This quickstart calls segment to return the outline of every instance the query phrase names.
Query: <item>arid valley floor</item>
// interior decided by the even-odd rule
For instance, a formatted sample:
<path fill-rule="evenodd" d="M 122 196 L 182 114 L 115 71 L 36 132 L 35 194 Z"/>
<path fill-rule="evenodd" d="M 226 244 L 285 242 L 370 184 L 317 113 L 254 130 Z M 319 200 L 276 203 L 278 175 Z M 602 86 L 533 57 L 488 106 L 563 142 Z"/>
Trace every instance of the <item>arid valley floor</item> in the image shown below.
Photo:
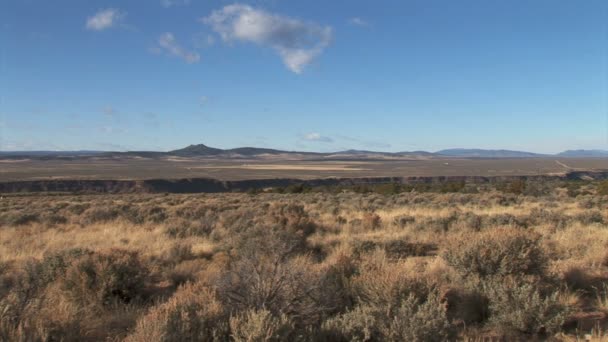
<path fill-rule="evenodd" d="M 422 158 L 338 158 L 326 159 L 294 158 L 290 159 L 276 158 L 227 159 L 170 157 L 156 158 L 129 157 L 105 158 L 46 159 L 10 158 L 0 159 L 0 182 L 7 181 L 53 179 L 168 179 L 208 177 L 223 180 L 265 179 L 272 178 L 292 178 L 307 179 L 333 177 L 385 177 L 438 176 L 507 176 L 557 174 L 575 170 L 608 170 L 608 158 Z"/>

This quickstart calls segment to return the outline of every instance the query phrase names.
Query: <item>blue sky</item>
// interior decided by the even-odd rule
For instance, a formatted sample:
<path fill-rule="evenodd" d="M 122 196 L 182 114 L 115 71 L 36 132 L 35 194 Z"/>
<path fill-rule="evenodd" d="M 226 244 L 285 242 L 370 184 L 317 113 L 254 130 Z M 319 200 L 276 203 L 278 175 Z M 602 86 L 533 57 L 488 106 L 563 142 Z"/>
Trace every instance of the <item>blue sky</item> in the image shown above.
<path fill-rule="evenodd" d="M 315 1 L 262 0 L 247 2 L 212 0 L 81 1 L 2 0 L 0 12 L 0 150 L 168 150 L 198 143 L 222 148 L 256 146 L 295 150 L 330 151 L 354 148 L 385 151 L 434 150 L 453 147 L 501 148 L 548 152 L 582 148 L 608 148 L 608 2 L 603 0 L 519 0 Z"/>

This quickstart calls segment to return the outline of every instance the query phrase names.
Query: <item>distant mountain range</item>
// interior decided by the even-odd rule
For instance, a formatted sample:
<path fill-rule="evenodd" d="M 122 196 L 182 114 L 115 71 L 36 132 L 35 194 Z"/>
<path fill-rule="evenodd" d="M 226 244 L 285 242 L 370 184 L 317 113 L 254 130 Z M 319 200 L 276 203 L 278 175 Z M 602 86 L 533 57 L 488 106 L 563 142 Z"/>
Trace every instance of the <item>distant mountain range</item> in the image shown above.
<path fill-rule="evenodd" d="M 503 150 L 469 149 L 464 149 L 458 148 L 456 149 L 446 149 L 435 152 L 435 154 L 446 156 L 465 157 L 497 158 L 526 158 L 543 157 L 548 155 L 521 151 L 507 150 Z"/>
<path fill-rule="evenodd" d="M 608 150 L 569 150 L 555 154 L 542 154 L 520 151 L 497 149 L 466 149 L 462 148 L 446 149 L 434 152 L 420 151 L 386 152 L 359 150 L 347 150 L 330 153 L 291 151 L 286 151 L 266 148 L 244 147 L 229 149 L 222 149 L 210 147 L 203 144 L 198 144 L 166 152 L 152 151 L 137 151 L 119 152 L 95 151 L 0 151 L 0 157 L 9 158 L 16 158 L 31 157 L 43 159 L 50 158 L 110 157 L 121 156 L 126 156 L 152 158 L 173 156 L 180 157 L 203 157 L 234 158 L 290 155 L 306 157 L 335 158 L 345 157 L 352 158 L 396 158 L 405 157 L 426 158 L 441 157 L 464 158 L 540 158 L 545 157 L 582 158 L 608 158 Z"/>
<path fill-rule="evenodd" d="M 197 145 L 191 145 L 187 147 L 167 152 L 168 154 L 180 156 L 210 156 L 233 155 L 251 156 L 269 154 L 267 155 L 286 154 L 290 154 L 294 153 L 299 154 L 318 154 L 313 152 L 299 152 L 285 151 L 265 148 L 247 147 L 228 149 L 220 149 L 207 146 L 203 144 L 199 144 Z"/>
<path fill-rule="evenodd" d="M 365 156 L 424 156 L 428 157 L 439 156 L 477 158 L 531 158 L 556 156 L 561 157 L 608 157 L 608 151 L 600 150 L 569 150 L 554 155 L 548 154 L 543 154 L 521 151 L 498 149 L 466 149 L 462 148 L 446 149 L 434 152 L 420 151 L 386 152 L 377 151 L 359 150 L 352 149 L 330 153 L 287 151 L 273 149 L 249 147 L 236 148 L 232 149 L 221 149 L 209 147 L 203 144 L 198 144 L 167 152 L 167 154 L 182 156 L 213 156 L 230 155 L 253 156 L 266 154 L 267 155 L 291 154 L 329 156 L 336 155 Z"/>
<path fill-rule="evenodd" d="M 608 157 L 608 151 L 604 150 L 568 150 L 557 154 L 557 156 L 566 157 Z"/>

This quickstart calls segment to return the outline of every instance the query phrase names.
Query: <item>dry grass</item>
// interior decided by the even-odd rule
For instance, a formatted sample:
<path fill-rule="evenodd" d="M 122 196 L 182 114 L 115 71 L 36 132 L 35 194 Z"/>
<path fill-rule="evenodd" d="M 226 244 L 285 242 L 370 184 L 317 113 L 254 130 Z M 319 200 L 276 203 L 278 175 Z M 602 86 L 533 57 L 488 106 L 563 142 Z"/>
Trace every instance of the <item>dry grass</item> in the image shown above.
<path fill-rule="evenodd" d="M 562 188 L 537 198 L 489 191 L 469 194 L 403 193 L 389 196 L 348 192 L 293 194 L 137 195 L 9 196 L 0 201 L 0 340 L 94 340 L 105 339 L 137 341 L 193 339 L 248 340 L 345 340 L 352 338 L 446 340 L 518 340 L 551 338 L 568 341 L 590 334 L 601 341 L 608 326 L 608 230 L 605 209 L 608 199 L 592 193 L 570 198 Z M 120 301 L 93 300 L 118 294 L 114 280 L 131 267 L 139 273 L 138 283 Z M 433 336 L 421 322 L 428 322 L 442 333 Z M 74 294 L 87 299 L 85 304 L 74 302 Z M 508 311 L 507 305 L 517 312 L 517 318 Z"/>

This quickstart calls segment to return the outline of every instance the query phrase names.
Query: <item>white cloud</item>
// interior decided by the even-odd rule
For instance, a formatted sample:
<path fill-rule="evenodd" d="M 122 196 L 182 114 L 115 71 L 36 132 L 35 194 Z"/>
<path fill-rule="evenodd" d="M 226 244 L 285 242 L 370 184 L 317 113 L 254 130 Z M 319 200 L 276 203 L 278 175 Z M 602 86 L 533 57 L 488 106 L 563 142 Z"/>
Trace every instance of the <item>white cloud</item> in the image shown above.
<path fill-rule="evenodd" d="M 324 142 L 333 142 L 333 139 L 329 137 L 324 136 L 319 133 L 315 132 L 313 132 L 305 135 L 304 134 L 304 139 L 309 141 Z"/>
<path fill-rule="evenodd" d="M 90 30 L 100 31 L 114 27 L 122 21 L 127 14 L 117 9 L 110 8 L 108 9 L 100 10 L 94 15 L 88 18 L 86 22 L 86 28 Z"/>
<path fill-rule="evenodd" d="M 178 57 L 184 60 L 188 63 L 197 63 L 200 59 L 200 55 L 195 52 L 188 51 L 181 47 L 177 41 L 172 33 L 167 32 L 160 35 L 158 41 L 158 45 L 161 50 L 165 50 L 169 54 Z"/>
<path fill-rule="evenodd" d="M 189 5 L 191 1 L 189 0 L 161 0 L 161 5 L 166 8 L 173 7 L 171 6 L 176 6 Z"/>
<path fill-rule="evenodd" d="M 357 17 L 354 17 L 349 19 L 349 23 L 356 26 L 365 27 L 369 27 L 370 25 L 369 23 L 361 18 Z"/>
<path fill-rule="evenodd" d="M 313 61 L 330 44 L 333 34 L 331 27 L 321 25 L 271 13 L 241 4 L 233 4 L 212 12 L 208 17 L 202 18 L 203 22 L 208 25 L 227 42 L 234 41 L 252 42 L 259 45 L 273 48 L 281 57 L 285 65 L 292 71 L 296 73 L 301 73 L 305 67 Z"/>

